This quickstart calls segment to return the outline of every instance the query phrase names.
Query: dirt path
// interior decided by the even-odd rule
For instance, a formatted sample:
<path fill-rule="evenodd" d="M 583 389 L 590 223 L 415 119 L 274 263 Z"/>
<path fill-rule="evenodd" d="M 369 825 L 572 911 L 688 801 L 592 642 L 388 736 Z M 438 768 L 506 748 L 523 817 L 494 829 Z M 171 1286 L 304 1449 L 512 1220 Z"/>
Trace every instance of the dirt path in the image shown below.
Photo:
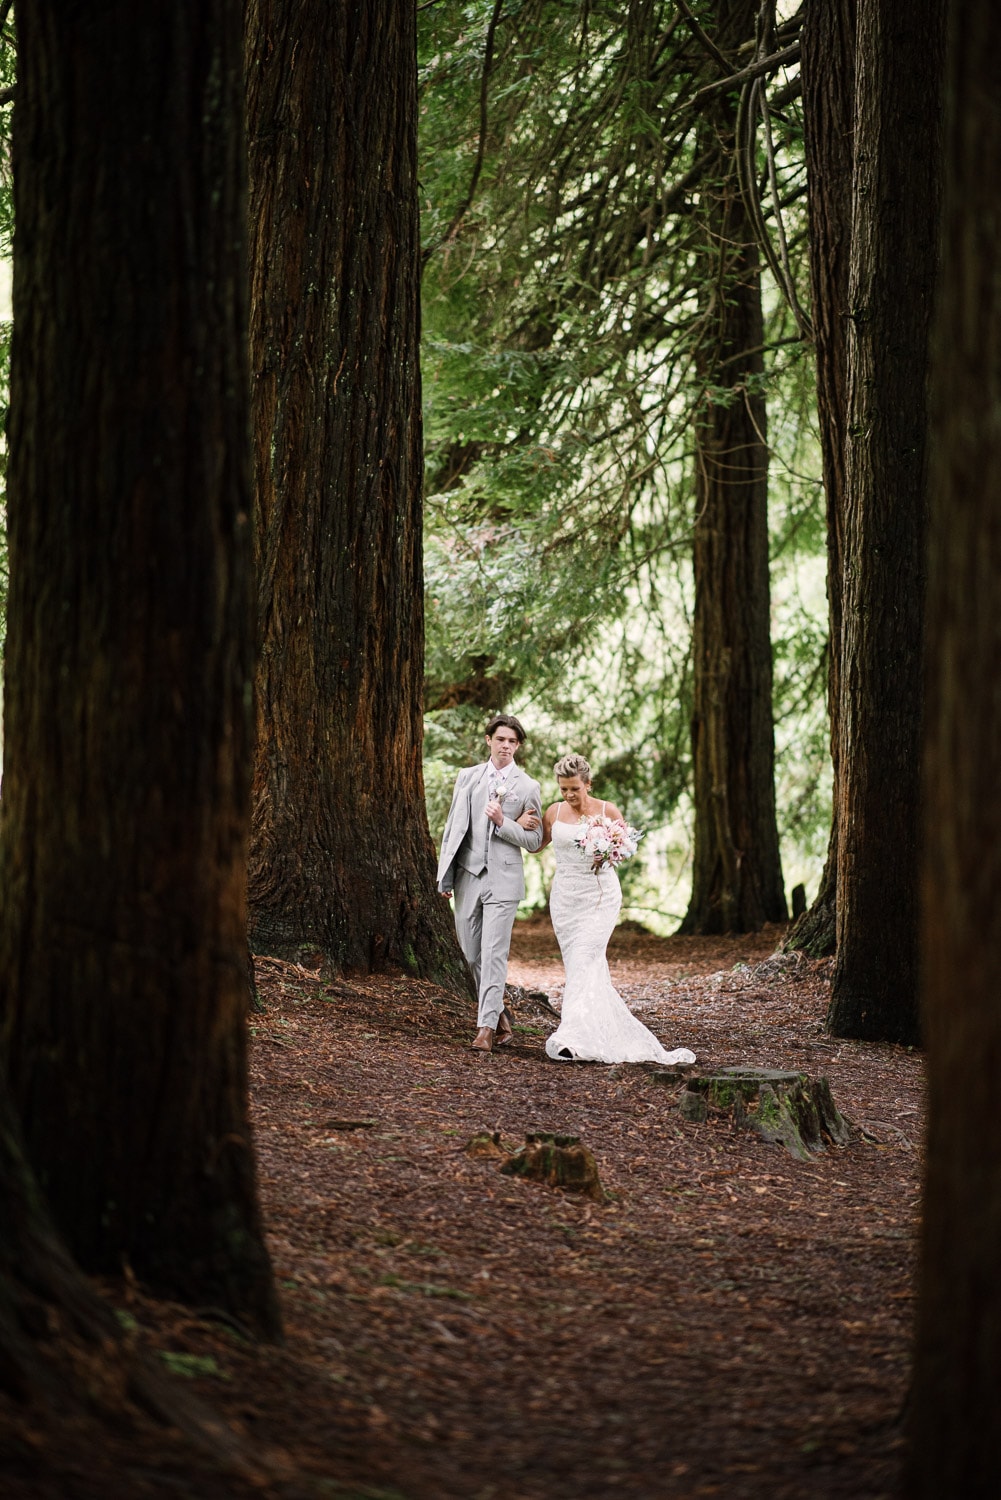
<path fill-rule="evenodd" d="M 902 1049 L 835 1042 L 822 1032 L 827 983 L 823 966 L 772 959 L 776 933 L 741 940 L 664 940 L 618 932 L 609 955 L 618 988 L 667 1046 L 693 1046 L 702 1065 L 746 1062 L 827 1074 L 840 1109 L 867 1133 L 805 1165 L 717 1117 L 700 1126 L 680 1121 L 674 1092 L 643 1069 L 550 1064 L 543 1056 L 543 1030 L 530 1015 L 510 1052 L 484 1058 L 468 1052 L 469 1022 L 445 1036 L 432 990 L 400 979 L 327 987 L 305 972 L 265 962 L 259 970 L 268 1013 L 255 1020 L 252 1081 L 264 1200 L 287 1322 L 287 1348 L 260 1351 L 204 1320 L 132 1297 L 129 1305 L 153 1344 L 187 1360 L 196 1388 L 260 1443 L 289 1476 L 273 1493 L 378 1500 L 581 1500 L 585 1497 L 873 1497 L 893 1494 L 899 1454 L 898 1421 L 907 1374 L 921 1100 L 921 1060 Z M 576 1133 L 595 1153 L 610 1200 L 601 1206 L 508 1178 L 462 1152 L 466 1140 L 484 1127 L 515 1144 L 532 1128 Z M 517 932 L 510 979 L 556 995 L 561 977 L 551 930 L 541 923 Z"/>

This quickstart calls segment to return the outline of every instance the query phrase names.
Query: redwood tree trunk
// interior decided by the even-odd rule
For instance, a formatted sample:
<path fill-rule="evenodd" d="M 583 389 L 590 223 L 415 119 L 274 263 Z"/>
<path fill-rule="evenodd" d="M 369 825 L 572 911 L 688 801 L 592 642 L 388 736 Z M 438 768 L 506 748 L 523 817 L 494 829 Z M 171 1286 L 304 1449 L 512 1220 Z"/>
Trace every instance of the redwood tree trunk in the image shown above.
<path fill-rule="evenodd" d="M 240 0 L 172 0 L 172 4 L 79 6 L 39 0 L 17 8 L 19 70 L 14 128 L 15 262 L 9 477 L 10 590 L 5 685 L 5 767 L 0 819 L 0 1011 L 13 1100 L 24 1125 L 28 1153 L 61 1230 L 85 1267 L 117 1273 L 124 1258 L 156 1289 L 233 1309 L 266 1333 L 278 1329 L 277 1306 L 257 1208 L 246 1094 L 247 945 L 245 888 L 253 671 Z"/>
<path fill-rule="evenodd" d="M 234 1495 L 252 1491 L 236 1477 L 251 1470 L 252 1458 L 237 1435 L 139 1352 L 70 1258 L 55 1231 L 24 1156 L 5 1081 L 0 1074 L 0 1448 L 4 1496 L 76 1495 L 99 1444 L 127 1453 L 132 1472 L 118 1474 L 124 1494 L 140 1470 L 167 1470 L 166 1483 L 185 1484 L 187 1493 L 214 1491 L 223 1472 Z M 114 1456 L 100 1466 L 106 1474 L 114 1471 Z"/>
<path fill-rule="evenodd" d="M 997 1126 L 997 1092 L 1001 1034 L 997 965 L 1001 942 L 1001 787 L 997 750 L 1001 741 L 1001 397 L 1001 281 L 998 276 L 998 183 L 1001 178 L 1001 115 L 997 107 L 997 80 L 1001 59 L 1001 14 L 993 0 L 974 0 L 953 12 L 948 91 L 950 116 L 945 157 L 944 252 L 933 349 L 923 892 L 923 1003 L 928 1045 L 929 1119 L 917 1344 L 905 1485 L 908 1500 L 993 1496 L 998 1486 L 997 1434 L 1001 1427 L 1001 1141 Z"/>
<path fill-rule="evenodd" d="M 709 176 L 704 209 L 708 238 L 706 327 L 699 356 L 701 380 L 706 393 L 696 421 L 696 476 L 693 761 L 695 816 L 693 889 L 682 933 L 746 932 L 787 917 L 775 812 L 767 502 L 766 412 L 761 380 L 763 331 L 758 253 L 739 192 L 733 161 L 735 111 L 732 98 L 721 94 L 711 106 L 702 134 L 704 151 L 715 141 L 719 152 L 715 182 Z M 756 0 L 718 0 L 717 42 L 730 53 L 755 32 Z"/>
<path fill-rule="evenodd" d="M 829 611 L 828 698 L 834 795 L 827 857 L 816 898 L 790 932 L 785 946 L 819 957 L 835 951 L 838 853 L 839 707 L 841 684 L 841 642 L 848 385 L 847 338 L 852 215 L 856 0 L 810 0 L 804 11 L 801 64 L 810 233 L 810 263 L 817 378 L 817 398 L 827 519 L 827 584 Z"/>
<path fill-rule="evenodd" d="M 467 981 L 447 904 L 437 895 L 421 768 L 423 655 L 422 442 L 419 366 L 419 254 L 416 169 L 416 14 L 413 0 L 368 6 L 357 0 L 248 0 L 248 38 L 252 267 L 252 321 L 261 644 L 250 883 L 251 941 L 256 949 L 295 958 L 314 951 L 335 966 L 368 969 L 396 966 L 436 978 L 465 993 Z"/>
<path fill-rule="evenodd" d="M 858 0 L 856 158 L 850 301 L 847 502 L 845 514 L 842 670 L 839 724 L 837 959 L 828 1024 L 834 1034 L 911 1043 L 918 1040 L 918 871 L 920 814 L 921 656 L 924 579 L 928 326 L 937 259 L 943 0 L 917 0 L 904 7 L 890 0 Z"/>
<path fill-rule="evenodd" d="M 95 1347 L 114 1341 L 116 1325 L 109 1311 L 99 1302 L 57 1238 L 22 1151 L 5 1081 L 0 1075 L 0 1394 L 21 1403 L 55 1394 L 64 1401 L 77 1378 L 68 1365 L 60 1371 L 60 1335 Z"/>

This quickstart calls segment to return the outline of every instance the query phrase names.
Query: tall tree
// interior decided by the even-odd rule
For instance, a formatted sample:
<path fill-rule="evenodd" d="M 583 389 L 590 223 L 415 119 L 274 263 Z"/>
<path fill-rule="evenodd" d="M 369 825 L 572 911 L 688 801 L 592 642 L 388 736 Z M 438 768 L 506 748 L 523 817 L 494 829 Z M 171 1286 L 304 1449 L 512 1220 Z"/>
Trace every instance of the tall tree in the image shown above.
<path fill-rule="evenodd" d="M 805 9 L 801 38 L 804 140 L 807 171 L 810 233 L 809 250 L 817 381 L 817 396 L 827 520 L 828 696 L 831 753 L 835 791 L 827 856 L 816 898 L 789 935 L 786 946 L 821 956 L 834 952 L 836 937 L 838 851 L 839 709 L 841 686 L 841 647 L 848 382 L 847 337 L 854 161 L 855 36 L 856 0 L 811 0 Z"/>
<path fill-rule="evenodd" d="M 732 93 L 720 90 L 707 106 L 697 156 L 712 161 L 701 186 L 708 245 L 702 291 L 704 325 L 695 358 L 704 395 L 695 419 L 695 455 L 693 791 L 695 818 L 692 894 L 681 932 L 702 933 L 752 930 L 787 917 L 775 809 L 767 505 L 768 487 L 767 417 L 763 386 L 763 323 L 758 249 L 736 173 L 736 107 Z M 717 0 L 716 43 L 729 56 L 755 35 L 757 0 Z"/>
<path fill-rule="evenodd" d="M 416 16 L 414 0 L 368 6 L 353 0 L 248 0 L 247 57 L 251 197 L 252 323 L 261 656 L 257 680 L 258 726 L 250 871 L 251 941 L 257 949 L 293 958 L 314 951 L 335 965 L 372 969 L 395 964 L 465 990 L 466 978 L 447 906 L 436 893 L 421 770 L 423 641 L 421 392 L 419 374 L 419 253 L 416 166 Z"/>
<path fill-rule="evenodd" d="M 11 1088 L 33 1165 L 61 1230 L 85 1267 L 116 1272 L 125 1258 L 156 1289 L 230 1308 L 267 1333 L 278 1329 L 277 1304 L 259 1219 L 246 1093 L 247 966 L 245 872 L 249 800 L 253 652 L 241 4 L 236 0 L 179 0 L 138 8 L 124 2 L 92 8 L 41 0 L 17 9 L 19 72 L 14 138 L 16 237 L 8 508 L 11 576 L 5 686 L 6 744 L 0 823 L 0 1013 Z"/>
<path fill-rule="evenodd" d="M 841 678 L 839 717 L 837 958 L 828 1023 L 834 1034 L 911 1043 L 918 1039 L 918 855 L 920 820 L 921 651 L 924 579 L 928 330 L 938 251 L 943 0 L 917 0 L 904 8 L 889 0 L 858 0 L 854 199 L 850 285 L 849 394 Z"/>
<path fill-rule="evenodd" d="M 997 107 L 997 79 L 1001 63 L 1001 13 L 991 0 L 973 0 L 952 12 L 948 82 L 949 117 L 945 156 L 944 254 L 933 341 L 922 930 L 924 1016 L 928 1042 L 929 1112 L 918 1323 L 905 1488 L 908 1499 L 993 1495 L 997 1487 L 997 1433 L 1001 1424 L 1001 1215 L 1001 1144 L 996 1127 L 998 1058 L 1001 1053 L 1001 1013 L 996 989 L 1001 939 L 1001 785 L 997 775 L 1001 725 L 1001 490 L 1001 288 L 996 251 L 1001 233 L 1001 114 Z"/>

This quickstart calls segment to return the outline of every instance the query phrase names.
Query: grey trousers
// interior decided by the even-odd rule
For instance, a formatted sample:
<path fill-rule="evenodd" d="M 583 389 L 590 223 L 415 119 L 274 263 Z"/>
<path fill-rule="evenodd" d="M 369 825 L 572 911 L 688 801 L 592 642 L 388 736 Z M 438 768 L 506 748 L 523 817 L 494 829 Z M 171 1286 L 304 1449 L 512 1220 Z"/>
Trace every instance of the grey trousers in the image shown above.
<path fill-rule="evenodd" d="M 473 974 L 478 996 L 478 1026 L 496 1029 L 504 1004 L 504 989 L 511 936 L 518 905 L 518 900 L 495 900 L 490 889 L 489 874 L 474 876 L 460 866 L 456 868 L 454 892 L 454 917 L 459 944 Z"/>

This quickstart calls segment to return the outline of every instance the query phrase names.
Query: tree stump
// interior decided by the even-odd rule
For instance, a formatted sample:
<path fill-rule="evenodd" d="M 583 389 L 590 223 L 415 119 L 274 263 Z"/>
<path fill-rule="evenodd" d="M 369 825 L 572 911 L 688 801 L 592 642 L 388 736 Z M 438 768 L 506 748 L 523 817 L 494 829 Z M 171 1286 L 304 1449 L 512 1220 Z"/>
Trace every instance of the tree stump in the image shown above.
<path fill-rule="evenodd" d="M 597 1202 L 604 1202 L 605 1198 L 594 1156 L 588 1149 L 582 1146 L 577 1136 L 534 1133 L 526 1135 L 525 1145 L 510 1155 L 500 1168 L 502 1173 L 541 1182 L 549 1186 L 581 1193 Z"/>
<path fill-rule="evenodd" d="M 679 1104 L 679 1112 L 688 1120 L 705 1120 L 709 1107 L 732 1111 L 735 1122 L 753 1130 L 768 1142 L 784 1145 L 796 1159 L 809 1160 L 812 1152 L 825 1150 L 827 1144 L 844 1145 L 849 1141 L 849 1126 L 835 1106 L 828 1081 L 824 1077 L 813 1079 L 802 1073 L 772 1069 L 729 1067 L 711 1075 L 690 1078 Z"/>
<path fill-rule="evenodd" d="M 503 1146 L 498 1132 L 488 1132 L 484 1131 L 478 1133 L 471 1138 L 464 1149 L 466 1154 L 477 1160 L 488 1160 L 507 1161 L 510 1155 L 509 1151 Z"/>

